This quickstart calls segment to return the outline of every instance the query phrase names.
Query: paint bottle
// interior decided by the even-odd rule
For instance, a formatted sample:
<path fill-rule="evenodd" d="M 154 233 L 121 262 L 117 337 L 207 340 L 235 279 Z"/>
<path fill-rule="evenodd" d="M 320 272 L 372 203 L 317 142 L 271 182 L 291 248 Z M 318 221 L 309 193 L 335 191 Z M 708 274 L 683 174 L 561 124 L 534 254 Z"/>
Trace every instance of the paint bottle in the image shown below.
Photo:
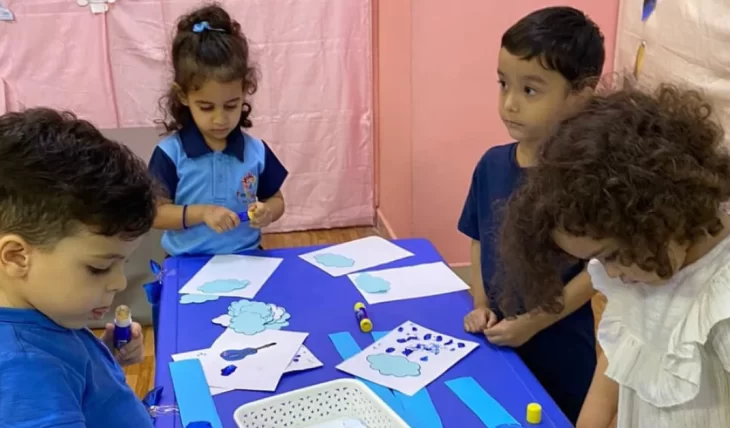
<path fill-rule="evenodd" d="M 365 309 L 365 305 L 361 302 L 357 302 L 354 307 L 356 319 L 358 321 L 359 325 L 361 331 L 367 333 L 373 330 L 373 325 Z"/>
<path fill-rule="evenodd" d="M 114 328 L 114 347 L 119 350 L 132 340 L 132 319 L 130 309 L 125 305 L 120 305 L 115 309 Z"/>

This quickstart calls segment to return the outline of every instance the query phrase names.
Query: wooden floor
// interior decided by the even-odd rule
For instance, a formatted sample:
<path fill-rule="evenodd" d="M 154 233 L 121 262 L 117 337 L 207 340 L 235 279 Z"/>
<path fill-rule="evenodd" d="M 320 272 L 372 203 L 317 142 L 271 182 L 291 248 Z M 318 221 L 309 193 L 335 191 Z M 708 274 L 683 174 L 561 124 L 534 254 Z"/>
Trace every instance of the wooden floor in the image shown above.
<path fill-rule="evenodd" d="M 279 248 L 341 243 L 360 238 L 377 234 L 374 228 L 354 228 L 323 230 L 265 235 L 262 243 L 265 248 Z M 152 328 L 148 327 L 145 331 L 145 354 L 144 361 L 140 364 L 128 367 L 124 369 L 130 386 L 141 399 L 154 387 L 154 372 L 155 368 L 154 353 L 154 341 Z M 593 301 L 593 307 L 596 314 L 597 321 L 605 306 L 605 299 L 601 296 L 597 296 Z M 100 335 L 100 330 L 95 332 Z"/>

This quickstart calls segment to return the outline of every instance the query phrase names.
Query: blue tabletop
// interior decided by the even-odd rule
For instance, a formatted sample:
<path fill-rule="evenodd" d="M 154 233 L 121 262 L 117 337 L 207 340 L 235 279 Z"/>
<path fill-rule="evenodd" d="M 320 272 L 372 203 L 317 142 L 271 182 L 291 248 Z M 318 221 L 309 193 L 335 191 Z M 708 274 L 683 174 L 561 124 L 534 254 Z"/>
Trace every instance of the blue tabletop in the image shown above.
<path fill-rule="evenodd" d="M 428 391 L 445 427 L 477 427 L 484 426 L 476 416 L 444 383 L 450 379 L 471 376 L 514 417 L 527 427 L 572 427 L 570 423 L 513 351 L 491 345 L 482 336 L 464 333 L 463 317 L 471 308 L 470 294 L 466 291 L 437 296 L 369 305 L 368 312 L 376 330 L 389 330 L 408 320 L 445 334 L 478 342 L 481 346 L 427 387 Z M 310 332 L 304 344 L 324 363 L 324 367 L 308 371 L 284 374 L 275 393 L 280 393 L 327 381 L 350 376 L 334 368 L 342 359 L 327 335 L 334 332 L 349 331 L 363 349 L 372 342 L 371 336 L 360 332 L 353 313 L 353 303 L 365 300 L 346 276 L 334 278 L 296 256 L 322 247 L 257 251 L 250 254 L 285 258 L 283 262 L 256 296 L 256 300 L 283 306 L 291 315 L 289 330 Z M 194 304 L 180 305 L 178 290 L 207 262 L 208 258 L 170 258 L 164 264 L 163 285 L 157 346 L 156 385 L 164 387 L 160 405 L 175 404 L 174 393 L 168 365 L 172 354 L 208 348 L 225 329 L 213 323 L 212 319 L 226 313 L 229 304 L 236 299 L 224 297 L 216 301 Z M 224 427 L 234 427 L 233 414 L 238 407 L 248 402 L 269 396 L 271 392 L 233 391 L 213 398 Z M 441 256 L 429 241 L 421 239 L 393 241 L 413 253 L 413 257 L 376 267 L 380 269 L 441 261 Z M 543 422 L 538 425 L 527 425 L 525 420 L 526 405 L 531 402 L 539 402 L 543 408 Z M 183 427 L 178 415 L 161 415 L 156 422 L 157 428 Z"/>

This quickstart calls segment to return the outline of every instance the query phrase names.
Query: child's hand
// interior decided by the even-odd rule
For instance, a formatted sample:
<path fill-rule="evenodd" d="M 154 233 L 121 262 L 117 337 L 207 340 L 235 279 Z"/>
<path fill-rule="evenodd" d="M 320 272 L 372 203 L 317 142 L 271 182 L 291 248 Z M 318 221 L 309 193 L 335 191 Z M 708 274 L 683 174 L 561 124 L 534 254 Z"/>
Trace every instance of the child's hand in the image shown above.
<path fill-rule="evenodd" d="M 213 205 L 206 207 L 203 216 L 203 220 L 206 225 L 218 233 L 226 232 L 234 229 L 240 225 L 240 219 L 238 215 L 232 211 L 224 207 Z"/>
<path fill-rule="evenodd" d="M 144 357 L 144 338 L 141 325 L 134 321 L 131 326 L 132 334 L 132 339 L 119 351 L 114 348 L 114 324 L 110 323 L 106 324 L 105 329 L 100 338 L 100 339 L 110 351 L 121 366 L 126 366 L 141 363 Z"/>
<path fill-rule="evenodd" d="M 488 307 L 481 307 L 475 309 L 465 316 L 464 321 L 464 327 L 467 332 L 474 333 L 480 332 L 491 327 L 497 323 L 497 316 Z"/>
<path fill-rule="evenodd" d="M 250 226 L 254 228 L 263 228 L 271 224 L 273 219 L 272 211 L 265 202 L 257 202 L 248 209 L 251 214 Z"/>
<path fill-rule="evenodd" d="M 484 328 L 484 333 L 490 343 L 501 346 L 518 347 L 522 345 L 534 336 L 540 329 L 535 318 L 528 315 L 521 315 L 513 319 L 505 319 L 490 327 Z"/>

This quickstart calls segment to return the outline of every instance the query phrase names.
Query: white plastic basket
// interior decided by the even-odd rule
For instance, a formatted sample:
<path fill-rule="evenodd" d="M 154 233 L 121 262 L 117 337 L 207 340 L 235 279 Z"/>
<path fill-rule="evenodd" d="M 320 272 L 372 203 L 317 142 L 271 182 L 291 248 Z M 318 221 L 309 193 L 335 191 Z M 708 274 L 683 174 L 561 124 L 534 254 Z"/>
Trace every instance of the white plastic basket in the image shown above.
<path fill-rule="evenodd" d="M 339 379 L 284 393 L 242 405 L 234 413 L 234 420 L 239 428 L 301 428 L 345 418 L 357 418 L 369 428 L 410 428 L 400 417 L 363 383 L 355 379 Z"/>

